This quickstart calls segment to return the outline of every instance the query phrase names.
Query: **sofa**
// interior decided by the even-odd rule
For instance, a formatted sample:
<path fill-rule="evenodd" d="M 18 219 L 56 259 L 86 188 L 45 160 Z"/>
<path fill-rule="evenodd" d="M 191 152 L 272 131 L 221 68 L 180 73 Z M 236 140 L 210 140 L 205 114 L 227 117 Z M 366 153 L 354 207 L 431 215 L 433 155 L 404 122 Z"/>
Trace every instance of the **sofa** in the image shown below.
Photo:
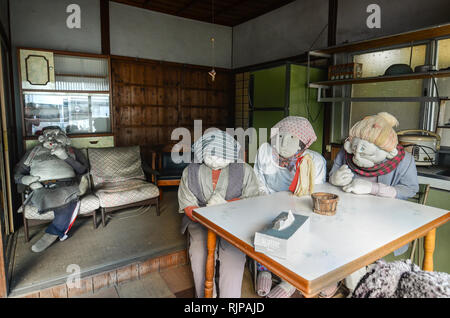
<path fill-rule="evenodd" d="M 97 229 L 97 212 L 100 211 L 102 219 L 102 225 L 106 227 L 106 217 L 108 213 L 127 208 L 141 206 L 156 206 L 158 216 L 160 215 L 159 204 L 159 190 L 156 184 L 156 177 L 158 173 L 150 168 L 146 163 L 141 160 L 140 146 L 125 147 L 95 148 L 83 149 L 83 152 L 88 160 L 90 167 L 87 175 L 90 182 L 88 192 L 81 197 L 79 216 L 92 216 L 94 229 Z M 18 210 L 23 215 L 25 239 L 28 243 L 29 239 L 29 220 L 36 220 L 44 222 L 49 222 L 53 220 L 55 212 L 51 211 L 39 215 L 37 208 L 31 205 L 28 205 Z M 153 179 L 154 183 L 147 181 Z"/>

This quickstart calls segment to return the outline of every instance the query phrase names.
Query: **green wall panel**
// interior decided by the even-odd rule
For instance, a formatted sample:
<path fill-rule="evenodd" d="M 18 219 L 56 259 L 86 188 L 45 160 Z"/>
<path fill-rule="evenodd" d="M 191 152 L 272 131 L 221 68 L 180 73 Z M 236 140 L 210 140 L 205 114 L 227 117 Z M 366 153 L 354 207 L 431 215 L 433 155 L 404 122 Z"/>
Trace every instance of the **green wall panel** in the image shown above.
<path fill-rule="evenodd" d="M 256 71 L 251 73 L 254 77 L 254 92 L 253 107 L 258 108 L 278 107 L 285 108 L 285 100 L 286 66 L 282 66 L 273 68 Z"/>
<path fill-rule="evenodd" d="M 311 145 L 310 149 L 322 154 L 323 139 L 324 107 L 323 103 L 317 103 L 317 89 L 310 89 L 306 88 L 307 82 L 307 69 L 305 66 L 291 65 L 290 99 L 290 109 L 289 114 L 292 116 L 300 116 L 308 119 L 312 125 L 317 136 L 317 141 Z M 326 80 L 327 72 L 323 70 L 315 68 L 310 68 L 310 82 L 314 82 Z M 308 95 L 308 90 L 309 92 L 309 98 Z"/>

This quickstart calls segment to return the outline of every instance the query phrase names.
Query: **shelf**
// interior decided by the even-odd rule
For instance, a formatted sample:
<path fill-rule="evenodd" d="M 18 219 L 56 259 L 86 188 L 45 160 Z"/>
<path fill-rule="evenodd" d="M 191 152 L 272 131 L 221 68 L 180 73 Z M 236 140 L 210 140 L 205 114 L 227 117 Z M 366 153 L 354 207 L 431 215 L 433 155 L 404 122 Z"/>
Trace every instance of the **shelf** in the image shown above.
<path fill-rule="evenodd" d="M 322 49 L 314 50 L 315 53 L 329 54 L 333 54 L 347 52 L 363 51 L 408 43 L 428 40 L 450 35 L 450 24 L 444 24 L 428 28 L 416 30 L 394 35 L 362 41 L 335 46 Z"/>
<path fill-rule="evenodd" d="M 442 100 L 450 100 L 448 97 L 439 97 L 441 98 L 435 97 L 328 97 L 321 97 L 319 94 L 317 102 L 325 102 L 329 103 L 336 102 L 439 102 Z"/>
<path fill-rule="evenodd" d="M 105 95 L 110 94 L 110 91 L 93 91 L 85 90 L 87 91 L 81 90 L 53 90 L 27 89 L 23 89 L 22 92 L 25 93 L 61 93 L 68 94 L 66 93 L 75 94 L 100 94 Z"/>
<path fill-rule="evenodd" d="M 450 77 L 450 71 L 432 71 L 434 72 L 404 74 L 400 75 L 384 76 L 371 77 L 351 79 L 336 80 L 332 80 L 319 82 L 310 83 L 309 87 L 311 88 L 326 87 L 340 85 L 359 84 L 372 83 L 394 81 L 410 80 L 419 79 L 424 79 L 436 77 Z"/>
<path fill-rule="evenodd" d="M 71 77 L 88 78 L 106 79 L 110 78 L 108 77 L 110 76 L 93 75 L 89 75 L 71 74 L 55 74 L 56 77 Z"/>

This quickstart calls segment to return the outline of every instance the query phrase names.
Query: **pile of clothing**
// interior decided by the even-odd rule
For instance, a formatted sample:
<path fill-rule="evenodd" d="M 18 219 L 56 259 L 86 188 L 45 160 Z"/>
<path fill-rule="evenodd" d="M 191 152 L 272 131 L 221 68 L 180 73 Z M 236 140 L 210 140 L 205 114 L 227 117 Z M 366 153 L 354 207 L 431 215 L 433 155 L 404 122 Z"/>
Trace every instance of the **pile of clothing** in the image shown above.
<path fill-rule="evenodd" d="M 383 260 L 379 260 L 370 266 L 370 270 L 366 274 L 360 281 L 352 294 L 352 298 L 450 298 L 450 274 L 441 272 L 430 272 L 421 270 L 417 265 L 408 260 L 397 261 L 388 263 Z"/>

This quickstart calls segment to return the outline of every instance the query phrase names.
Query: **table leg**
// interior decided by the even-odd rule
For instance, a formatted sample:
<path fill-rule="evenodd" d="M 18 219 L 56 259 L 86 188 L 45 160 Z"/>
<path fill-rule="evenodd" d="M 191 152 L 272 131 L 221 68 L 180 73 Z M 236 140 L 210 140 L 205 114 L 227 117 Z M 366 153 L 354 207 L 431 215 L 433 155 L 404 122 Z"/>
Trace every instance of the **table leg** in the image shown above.
<path fill-rule="evenodd" d="M 433 271 L 433 255 L 435 247 L 435 243 L 436 229 L 432 230 L 426 234 L 424 241 L 424 251 L 425 253 L 423 263 L 423 270 L 428 271 Z"/>
<path fill-rule="evenodd" d="M 205 289 L 205 298 L 213 298 L 214 274 L 215 257 L 216 241 L 216 234 L 212 231 L 208 229 L 207 242 L 207 253 L 208 251 L 206 265 Z"/>

